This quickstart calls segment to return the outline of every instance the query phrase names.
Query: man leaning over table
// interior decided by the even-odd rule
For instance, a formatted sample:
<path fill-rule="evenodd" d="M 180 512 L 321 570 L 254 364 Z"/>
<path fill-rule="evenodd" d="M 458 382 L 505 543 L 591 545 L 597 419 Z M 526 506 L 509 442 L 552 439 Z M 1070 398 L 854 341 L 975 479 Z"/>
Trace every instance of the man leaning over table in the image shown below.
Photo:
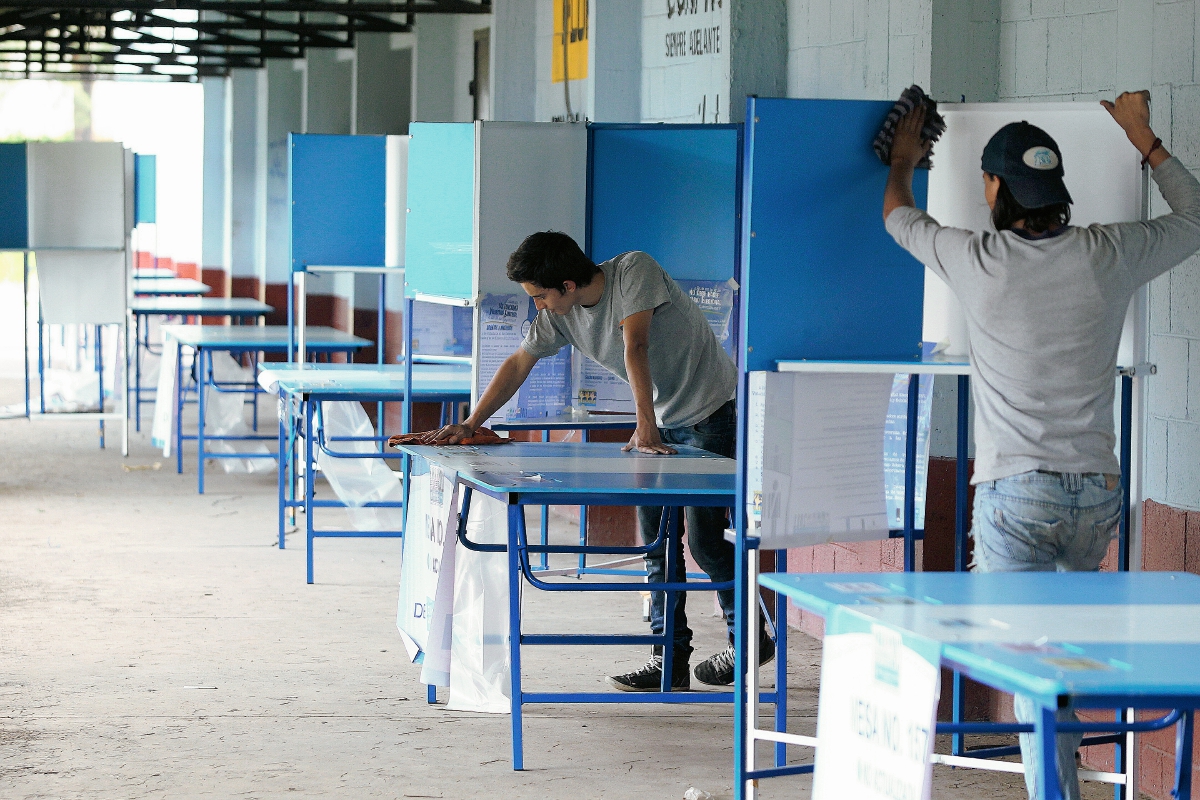
<path fill-rule="evenodd" d="M 637 427 L 624 450 L 669 456 L 677 452 L 671 445 L 691 445 L 729 458 L 734 456 L 736 437 L 736 369 L 698 307 L 654 259 L 644 252 L 630 251 L 596 265 L 567 234 L 549 231 L 529 235 L 509 258 L 507 273 L 533 300 L 538 313 L 520 347 L 500 367 L 465 423 L 446 426 L 429 438 L 431 442 L 454 444 L 471 435 L 517 392 L 537 362 L 570 344 L 630 384 L 636 407 Z M 734 548 L 724 537 L 727 521 L 725 508 L 686 508 L 684 521 L 693 558 L 714 582 L 732 581 L 734 575 Z M 708 685 L 728 685 L 734 681 L 734 652 L 732 644 L 734 597 L 732 589 L 717 593 L 729 633 L 729 645 L 696 666 L 695 679 Z M 690 689 L 689 657 L 693 651 L 685 610 L 686 593 L 680 593 L 676 600 L 671 688 Z M 648 663 L 632 672 L 607 678 L 609 683 L 622 691 L 656 691 L 661 688 L 662 647 L 654 646 Z M 676 542 L 672 576 L 665 573 L 665 546 L 644 557 L 650 582 L 686 581 L 681 542 Z M 638 507 L 639 530 L 645 544 L 656 540 L 663 508 Z M 665 593 L 654 591 L 651 606 L 651 632 L 663 633 Z M 774 657 L 774 643 L 760 626 L 761 664 Z"/>

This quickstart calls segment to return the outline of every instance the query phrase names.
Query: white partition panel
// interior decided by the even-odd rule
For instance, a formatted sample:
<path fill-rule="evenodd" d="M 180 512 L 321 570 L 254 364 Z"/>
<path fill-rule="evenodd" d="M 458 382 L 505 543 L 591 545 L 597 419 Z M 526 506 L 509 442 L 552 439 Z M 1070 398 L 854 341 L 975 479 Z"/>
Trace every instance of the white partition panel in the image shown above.
<path fill-rule="evenodd" d="M 586 126 L 579 124 L 485 122 L 476 126 L 475 295 L 511 293 L 520 289 L 507 279 L 505 272 L 508 257 L 528 234 L 538 231 L 557 230 L 571 235 L 583 248 L 585 233 L 587 141 Z"/>
<path fill-rule="evenodd" d="M 404 260 L 407 200 L 407 173 L 409 137 L 405 135 L 391 135 L 386 137 L 386 155 L 385 170 L 386 178 L 385 201 L 385 267 L 404 267 Z M 402 291 L 402 280 L 397 288 Z"/>
<path fill-rule="evenodd" d="M 36 253 L 36 264 L 44 322 L 52 324 L 118 324 L 125 322 L 127 265 L 125 252 L 114 250 L 45 250 Z"/>
<path fill-rule="evenodd" d="M 60 143 L 29 143 L 28 148 L 28 183 L 29 241 L 31 249 L 58 248 L 100 248 L 118 250 L 125 248 L 126 229 L 126 156 L 121 143 L 97 142 L 64 142 Z"/>
<path fill-rule="evenodd" d="M 947 132 L 936 145 L 928 187 L 928 212 L 942 224 L 973 230 L 991 230 L 990 213 L 983 195 L 981 156 L 985 145 L 994 133 L 1007 123 L 1025 120 L 1045 130 L 1056 140 L 1062 152 L 1066 185 L 1073 198 L 1072 225 L 1139 220 L 1142 192 L 1140 157 L 1123 132 L 1098 102 L 1074 103 L 1026 103 L 946 104 L 939 107 L 947 122 Z M 944 282 L 926 271 L 923 338 L 927 341 L 950 341 L 950 354 L 963 355 L 967 353 L 967 333 L 959 305 Z M 1134 324 L 1129 319 L 1122 345 L 1122 362 L 1134 359 Z"/>

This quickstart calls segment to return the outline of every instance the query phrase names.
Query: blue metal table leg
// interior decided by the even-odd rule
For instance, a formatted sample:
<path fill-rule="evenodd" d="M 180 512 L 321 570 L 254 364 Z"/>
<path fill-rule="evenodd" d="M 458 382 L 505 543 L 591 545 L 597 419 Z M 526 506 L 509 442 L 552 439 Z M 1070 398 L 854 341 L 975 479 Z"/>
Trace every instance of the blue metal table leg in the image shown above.
<path fill-rule="evenodd" d="M 23 254 L 22 310 L 23 354 L 23 363 L 25 410 L 26 419 L 31 416 L 31 407 L 28 332 L 29 334 L 28 316 L 29 294 L 28 290 L 29 282 L 29 254 L 26 250 Z"/>
<path fill-rule="evenodd" d="M 774 626 L 776 634 L 775 705 L 775 729 L 784 733 L 787 729 L 787 681 L 786 676 L 787 654 L 787 617 L 786 613 L 787 599 L 781 594 L 775 593 L 775 613 Z M 785 743 L 777 742 L 775 746 L 775 766 L 781 767 L 787 764 L 787 752 Z M 775 571 L 781 573 L 787 572 L 787 550 L 776 550 L 775 555 Z M 750 631 L 750 635 L 756 635 L 757 631 Z"/>
<path fill-rule="evenodd" d="M 955 504 L 955 571 L 967 571 L 968 531 L 969 508 L 968 503 L 969 409 L 969 376 L 959 375 L 957 381 L 957 406 Z M 952 679 L 952 721 L 962 722 L 965 715 L 965 701 L 962 676 L 955 670 Z M 966 743 L 964 734 L 954 733 L 951 742 L 952 755 L 966 756 Z"/>
<path fill-rule="evenodd" d="M 102 329 L 100 325 L 95 325 L 95 361 L 98 380 L 99 398 L 99 404 L 98 409 L 101 414 L 104 410 L 104 380 L 102 338 Z M 102 417 L 99 421 L 99 434 L 100 448 L 105 449 L 105 422 Z"/>
<path fill-rule="evenodd" d="M 285 535 L 285 521 L 286 499 L 285 486 L 287 479 L 288 457 L 286 443 L 286 430 L 283 413 L 281 414 L 278 423 L 278 545 L 280 549 L 284 549 Z M 279 401 L 282 410 L 285 403 L 281 394 Z"/>
<path fill-rule="evenodd" d="M 134 314 L 135 327 L 134 334 L 134 345 L 133 349 L 135 378 L 134 385 L 134 405 L 135 431 L 140 432 L 140 408 L 141 404 L 140 389 L 141 337 L 141 329 L 142 315 Z"/>
<path fill-rule="evenodd" d="M 582 548 L 587 545 L 587 506 L 579 506 L 579 543 Z M 578 556 L 578 577 L 581 579 L 586 568 L 586 553 L 580 552 Z M 589 440 L 589 431 L 585 428 L 580 431 L 581 435 L 581 442 L 586 444 Z"/>
<path fill-rule="evenodd" d="M 749 606 L 748 567 L 748 545 L 745 540 L 744 530 L 740 530 L 735 543 L 735 591 L 734 638 L 735 650 L 734 710 L 734 800 L 746 800 L 746 781 L 743 776 L 748 764 L 749 700 L 747 693 L 747 639 Z M 744 509 L 736 508 L 735 513 L 739 514 L 739 519 L 744 519 Z"/>
<path fill-rule="evenodd" d="M 909 375 L 906 423 L 907 421 L 905 465 L 904 516 L 904 571 L 909 572 L 915 571 L 915 503 L 916 461 L 919 407 L 919 374 Z"/>
<path fill-rule="evenodd" d="M 198 494 L 204 494 L 204 469 L 205 465 L 204 446 L 206 403 L 206 389 L 210 377 L 208 367 L 211 360 L 211 353 L 206 349 L 197 347 L 196 356 L 198 364 L 198 375 L 197 379 L 198 393 L 198 411 L 199 415 L 197 440 L 198 454 Z"/>
<path fill-rule="evenodd" d="M 437 689 L 436 685 L 431 684 L 427 686 L 427 704 L 435 704 L 437 701 Z"/>
<path fill-rule="evenodd" d="M 548 505 L 542 505 L 540 508 L 540 539 L 543 546 L 548 545 Z M 548 553 L 544 552 L 540 554 L 541 569 L 548 569 Z M 542 442 L 549 442 L 550 438 L 550 431 L 547 429 L 542 431 L 541 438 Z"/>
<path fill-rule="evenodd" d="M 1190 709 L 1185 711 L 1177 724 L 1176 739 L 1175 787 L 1174 795 L 1177 800 L 1191 800 L 1191 784 L 1193 741 L 1194 735 L 1194 711 Z"/>
<path fill-rule="evenodd" d="M 1035 725 L 1037 746 L 1041 749 L 1041 765 L 1042 773 L 1040 777 L 1043 800 L 1064 800 L 1061 786 L 1058 779 L 1057 762 L 1057 723 L 1055 708 L 1042 707 Z"/>
<path fill-rule="evenodd" d="M 521 634 L 520 557 L 518 550 L 518 532 L 524 507 L 510 502 L 508 509 L 507 529 L 508 533 L 509 623 L 512 740 L 513 744 L 513 770 L 523 770 L 522 706 L 523 699 L 521 681 L 521 652 L 520 648 Z"/>
<path fill-rule="evenodd" d="M 308 584 L 314 583 L 313 568 L 313 541 L 314 537 L 313 510 L 314 488 L 315 478 L 312 464 L 313 460 L 313 430 L 314 402 L 309 401 L 305 403 L 304 416 L 304 447 L 305 459 L 304 463 L 305 501 L 306 555 L 306 580 Z"/>
<path fill-rule="evenodd" d="M 1133 378 L 1128 375 L 1121 375 L 1121 421 L 1120 464 L 1123 496 L 1118 538 L 1118 571 L 1128 571 L 1130 567 L 1131 525 L 1131 485 L 1130 474 L 1132 458 L 1131 450 L 1132 434 L 1132 408 Z"/>
<path fill-rule="evenodd" d="M 183 461 L 182 448 L 182 428 L 184 401 L 184 388 L 182 382 L 183 377 L 182 368 L 182 345 L 177 343 L 176 348 L 176 368 L 175 385 L 176 389 L 175 404 L 175 425 L 177 473 L 182 474 Z"/>
<path fill-rule="evenodd" d="M 677 597 L 674 590 L 665 590 L 663 603 L 664 621 L 663 629 L 661 691 L 672 692 L 673 663 L 674 659 L 673 646 L 675 629 L 674 616 Z M 676 582 L 676 563 L 677 559 L 675 555 L 676 543 L 682 540 L 681 523 L 682 509 L 671 507 L 662 509 L 665 517 L 667 535 L 665 539 L 664 570 L 665 577 L 668 582 Z M 686 580 L 686 570 L 678 570 L 684 574 L 678 580 Z"/>

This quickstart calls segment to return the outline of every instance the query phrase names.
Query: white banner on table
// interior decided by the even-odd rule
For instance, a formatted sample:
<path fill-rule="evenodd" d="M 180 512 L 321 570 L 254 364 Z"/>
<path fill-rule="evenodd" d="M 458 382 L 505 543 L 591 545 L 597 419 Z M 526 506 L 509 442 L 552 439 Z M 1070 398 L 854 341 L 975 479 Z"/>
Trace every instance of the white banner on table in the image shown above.
<path fill-rule="evenodd" d="M 414 457 L 410 478 L 397 616 L 397 628 L 406 638 L 406 645 L 415 644 L 424 655 L 421 680 L 428 685 L 447 686 L 449 682 L 451 620 L 453 612 L 453 585 L 457 514 L 457 475 Z"/>
<path fill-rule="evenodd" d="M 806 546 L 834 541 L 863 541 L 888 537 L 884 460 L 884 431 L 893 379 L 892 374 L 830 373 L 752 373 L 750 395 L 762 407 L 750 409 L 751 430 L 759 431 L 759 440 L 750 439 L 749 465 L 761 464 L 761 473 L 751 470 L 748 515 L 761 519 L 760 535 L 763 549 Z"/>
<path fill-rule="evenodd" d="M 838 607 L 828 620 L 824 641 L 818 710 L 817 745 L 812 800 L 930 800 L 933 744 L 940 685 L 940 647 L 936 642 L 896 631 Z"/>
<path fill-rule="evenodd" d="M 175 435 L 175 412 L 177 408 L 180 389 L 176 381 L 179 350 L 176 340 L 166 333 L 163 338 L 162 351 L 155 400 L 152 431 L 152 445 L 157 448 L 161 448 L 164 457 L 170 457 Z"/>

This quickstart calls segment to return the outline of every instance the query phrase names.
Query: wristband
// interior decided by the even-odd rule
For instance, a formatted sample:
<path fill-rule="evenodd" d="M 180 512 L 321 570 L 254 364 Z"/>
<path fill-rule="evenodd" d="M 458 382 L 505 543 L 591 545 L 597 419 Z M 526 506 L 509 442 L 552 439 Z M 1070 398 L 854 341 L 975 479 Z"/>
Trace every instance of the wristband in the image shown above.
<path fill-rule="evenodd" d="M 1140 165 L 1144 168 L 1148 163 L 1150 157 L 1155 151 L 1163 146 L 1162 139 L 1157 137 L 1143 158 Z"/>

